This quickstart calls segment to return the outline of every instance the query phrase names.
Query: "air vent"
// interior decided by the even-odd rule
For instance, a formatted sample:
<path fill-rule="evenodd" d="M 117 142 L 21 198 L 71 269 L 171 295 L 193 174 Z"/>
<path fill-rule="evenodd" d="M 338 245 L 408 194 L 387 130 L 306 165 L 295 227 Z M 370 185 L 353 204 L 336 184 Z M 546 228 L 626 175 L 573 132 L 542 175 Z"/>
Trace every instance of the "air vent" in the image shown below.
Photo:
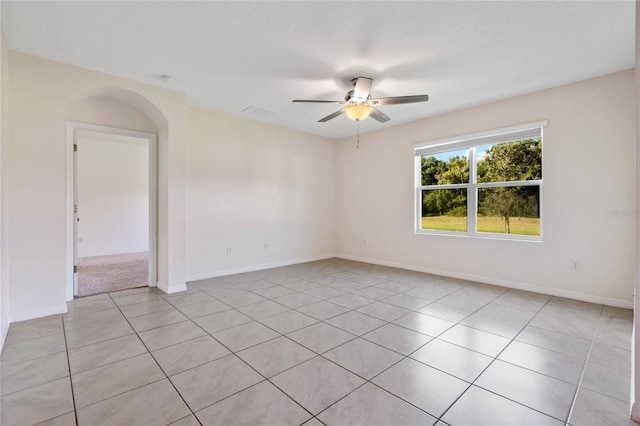
<path fill-rule="evenodd" d="M 241 111 L 242 114 L 255 118 L 266 119 L 276 115 L 276 112 L 271 111 L 260 107 L 255 106 L 251 106 Z"/>

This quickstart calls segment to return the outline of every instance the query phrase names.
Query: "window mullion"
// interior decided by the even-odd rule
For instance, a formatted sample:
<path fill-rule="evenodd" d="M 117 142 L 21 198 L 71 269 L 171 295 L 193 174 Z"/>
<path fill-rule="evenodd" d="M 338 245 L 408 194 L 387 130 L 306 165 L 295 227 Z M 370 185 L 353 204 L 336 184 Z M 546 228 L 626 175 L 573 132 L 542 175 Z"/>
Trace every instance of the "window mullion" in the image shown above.
<path fill-rule="evenodd" d="M 477 191 L 476 184 L 477 186 L 476 159 L 476 147 L 469 148 L 469 187 L 467 193 L 467 225 L 468 233 L 472 235 L 476 234 L 477 226 Z"/>
<path fill-rule="evenodd" d="M 414 215 L 415 215 L 414 222 L 415 231 L 417 232 L 421 230 L 422 206 L 422 192 L 421 188 L 422 184 L 422 176 L 421 157 L 417 155 L 414 160 L 415 175 L 414 178 L 414 185 L 417 189 L 415 194 L 416 200 Z"/>

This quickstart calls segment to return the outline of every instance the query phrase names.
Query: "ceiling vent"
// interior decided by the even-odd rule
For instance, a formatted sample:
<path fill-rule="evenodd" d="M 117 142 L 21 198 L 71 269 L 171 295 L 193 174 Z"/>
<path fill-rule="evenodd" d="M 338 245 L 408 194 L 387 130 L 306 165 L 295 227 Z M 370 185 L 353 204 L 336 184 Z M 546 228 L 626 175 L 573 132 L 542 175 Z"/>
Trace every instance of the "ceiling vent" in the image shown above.
<path fill-rule="evenodd" d="M 267 119 L 277 114 L 276 112 L 265 109 L 260 107 L 255 106 L 251 106 L 241 111 L 242 114 L 248 116 L 255 118 L 262 119 Z"/>

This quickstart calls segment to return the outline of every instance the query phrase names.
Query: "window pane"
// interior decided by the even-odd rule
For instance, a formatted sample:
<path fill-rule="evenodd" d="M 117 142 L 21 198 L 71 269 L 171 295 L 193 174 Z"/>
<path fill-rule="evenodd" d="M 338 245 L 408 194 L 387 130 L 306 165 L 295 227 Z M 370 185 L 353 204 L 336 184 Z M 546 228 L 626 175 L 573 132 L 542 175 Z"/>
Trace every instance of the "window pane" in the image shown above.
<path fill-rule="evenodd" d="M 421 160 L 422 172 L 422 186 L 434 185 L 469 183 L 469 172 L 468 149 L 463 150 L 451 151 L 423 156 Z"/>
<path fill-rule="evenodd" d="M 423 202 L 422 207 L 421 229 L 426 230 L 467 231 L 467 189 L 435 189 L 433 190 L 422 190 L 422 197 Z"/>
<path fill-rule="evenodd" d="M 525 140 L 492 145 L 480 146 L 476 148 L 477 166 L 477 182 L 481 183 L 488 182 L 500 182 L 513 181 L 536 180 L 542 179 L 542 143 L 541 139 L 529 139 Z"/>
<path fill-rule="evenodd" d="M 540 236 L 540 230 L 540 190 L 539 186 L 528 186 L 524 187 L 478 188 L 478 206 L 477 229 L 480 232 Z"/>

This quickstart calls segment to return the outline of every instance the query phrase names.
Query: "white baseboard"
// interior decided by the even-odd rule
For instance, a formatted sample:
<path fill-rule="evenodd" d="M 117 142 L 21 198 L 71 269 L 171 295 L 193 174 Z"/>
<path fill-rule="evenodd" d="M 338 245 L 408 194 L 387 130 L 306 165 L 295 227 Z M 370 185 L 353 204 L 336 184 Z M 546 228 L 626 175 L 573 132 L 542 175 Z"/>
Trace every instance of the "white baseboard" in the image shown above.
<path fill-rule="evenodd" d="M 161 290 L 168 294 L 172 294 L 184 291 L 188 290 L 187 289 L 187 287 L 186 282 L 185 284 L 174 286 L 168 287 L 166 290 L 161 288 Z"/>
<path fill-rule="evenodd" d="M 338 256 L 334 254 L 325 254 L 327 255 L 314 256 L 287 260 L 270 263 L 247 266 L 235 268 L 188 275 L 186 277 L 187 282 L 195 281 L 212 278 L 223 276 L 268 269 L 286 266 L 303 263 L 333 258 Z"/>
<path fill-rule="evenodd" d="M 67 313 L 67 304 L 60 304 L 41 309 L 30 311 L 21 312 L 9 315 L 9 321 L 10 323 L 28 320 L 47 316 L 51 315 L 62 314 Z"/>
<path fill-rule="evenodd" d="M 405 264 L 357 256 L 342 254 L 336 254 L 335 257 L 350 260 L 392 267 L 443 276 L 505 287 L 539 293 L 593 303 L 622 308 L 633 309 L 633 302 L 624 300 L 609 298 L 564 290 L 538 286 L 500 279 L 458 272 Z"/>
<path fill-rule="evenodd" d="M 2 327 L 0 337 L 0 352 L 2 349 L 8 333 L 9 325 L 10 325 L 8 319 L 7 320 L 7 321 L 2 323 Z"/>
<path fill-rule="evenodd" d="M 169 286 L 165 286 L 163 282 L 159 281 L 157 281 L 157 288 L 167 294 L 172 294 L 184 291 L 188 290 L 187 289 L 187 287 L 186 283 L 184 283 L 177 285 Z"/>

